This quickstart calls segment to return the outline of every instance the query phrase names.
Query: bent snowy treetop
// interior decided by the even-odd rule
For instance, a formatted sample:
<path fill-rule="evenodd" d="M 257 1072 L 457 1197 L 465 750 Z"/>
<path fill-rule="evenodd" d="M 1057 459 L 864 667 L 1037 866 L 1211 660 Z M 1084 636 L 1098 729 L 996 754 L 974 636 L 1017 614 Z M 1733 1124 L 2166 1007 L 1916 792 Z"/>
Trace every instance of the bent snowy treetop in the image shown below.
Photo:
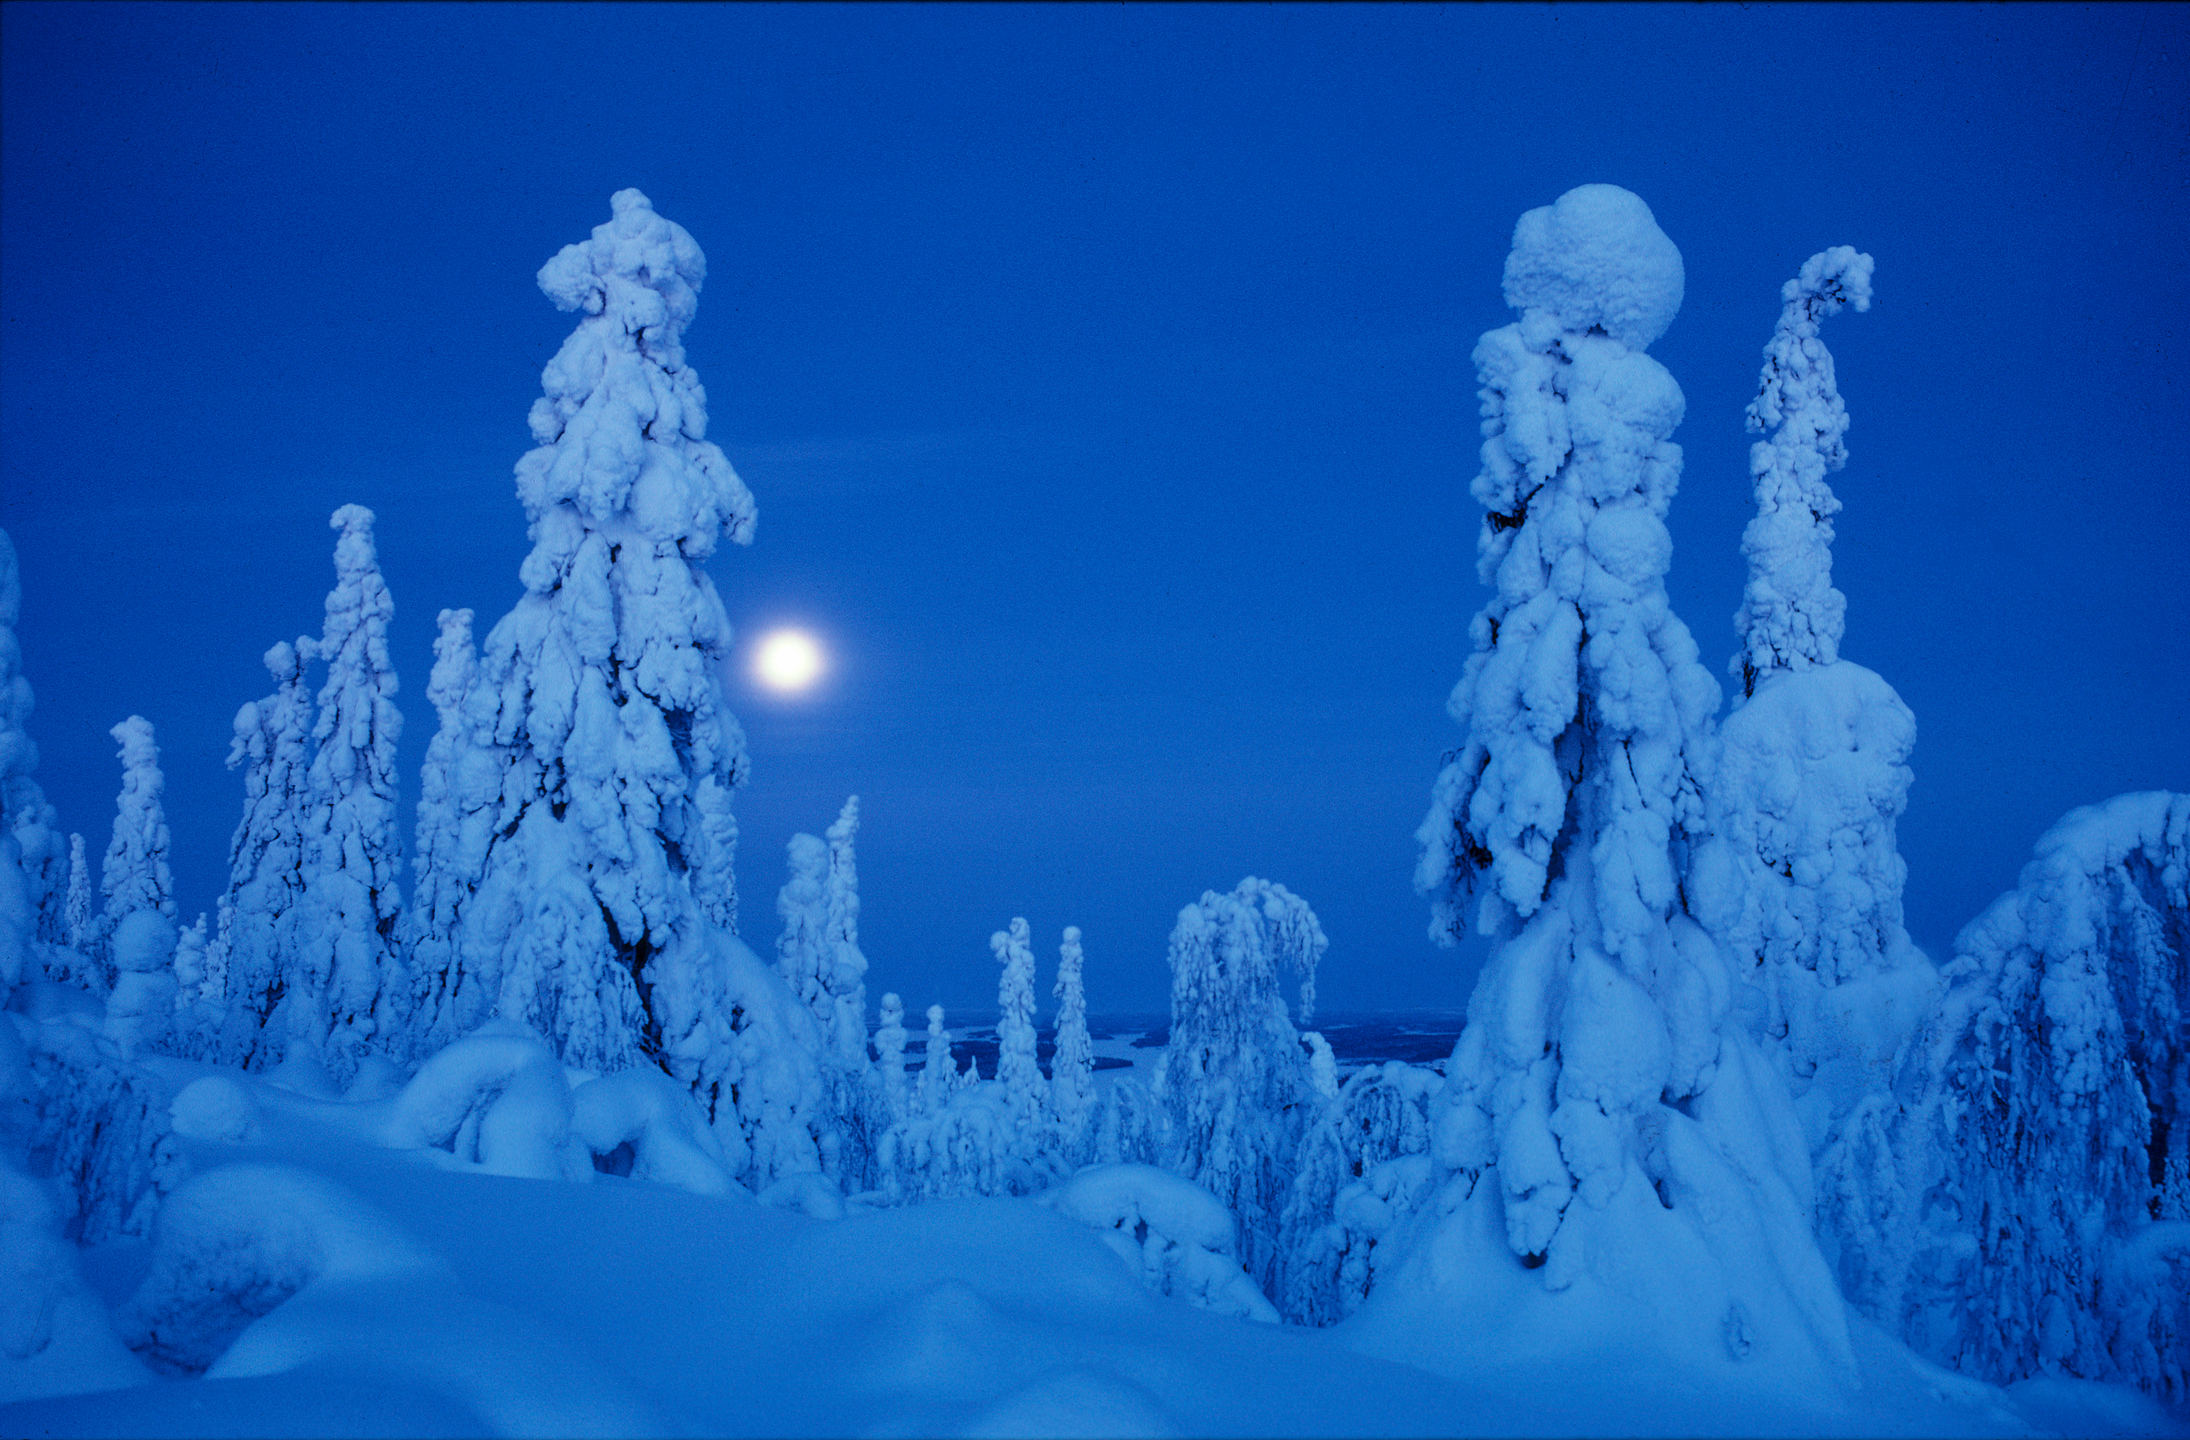
<path fill-rule="evenodd" d="M 1561 329 L 1582 332 L 1598 329 L 1632 349 L 1642 350 L 1662 335 L 1678 312 L 1684 296 L 1684 268 L 1678 248 L 1658 227 L 1647 204 L 1631 192 L 1610 184 L 1589 184 L 1569 190 L 1551 205 L 1528 210 L 1517 222 L 1503 280 L 1504 298 L 1517 312 L 1540 308 L 1556 317 Z"/>
<path fill-rule="evenodd" d="M 552 540 L 567 533 L 572 547 L 583 525 L 634 522 L 650 541 L 674 541 L 689 559 L 705 559 L 721 535 L 749 544 L 758 515 L 752 497 L 718 447 L 706 441 L 706 391 L 685 361 L 680 334 L 696 313 L 706 260 L 688 231 L 655 213 L 646 195 L 628 188 L 612 196 L 612 220 L 595 228 L 589 241 L 566 245 L 537 272 L 540 289 L 561 308 L 587 315 L 542 372 L 543 393 L 528 417 L 537 445 L 518 465 L 518 491 L 542 549 L 560 554 Z M 566 505 L 577 510 L 581 525 L 553 525 L 554 511 Z M 526 581 L 541 589 L 555 578 L 528 565 Z"/>

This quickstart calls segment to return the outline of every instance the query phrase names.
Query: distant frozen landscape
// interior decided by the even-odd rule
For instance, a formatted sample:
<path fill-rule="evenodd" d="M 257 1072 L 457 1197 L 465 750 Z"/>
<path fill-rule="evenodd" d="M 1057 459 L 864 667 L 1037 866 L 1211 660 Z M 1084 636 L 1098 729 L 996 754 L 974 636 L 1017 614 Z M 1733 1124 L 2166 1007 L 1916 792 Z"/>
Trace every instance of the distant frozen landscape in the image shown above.
<path fill-rule="evenodd" d="M 1329 944 L 1309 899 L 1266 877 L 1188 897 L 1169 939 L 1169 1013 L 1090 1017 L 1082 932 L 996 931 L 996 1008 L 969 1018 L 878 987 L 860 942 L 857 797 L 822 834 L 794 837 L 774 901 L 737 893 L 735 796 L 751 763 L 722 681 L 730 628 L 705 561 L 754 535 L 756 497 L 708 435 L 706 396 L 682 342 L 707 274 L 699 244 L 634 188 L 536 278 L 575 327 L 545 370 L 516 484 L 530 543 L 520 599 L 480 636 L 471 610 L 441 611 L 423 773 L 399 776 L 390 599 L 364 506 L 337 509 L 322 630 L 266 652 L 271 691 L 238 711 L 231 759 L 245 794 L 226 890 L 199 916 L 174 893 L 157 733 L 142 716 L 115 725 L 122 784 L 102 865 L 41 791 L 16 550 L 0 531 L 0 1425 L 6 1435 L 619 1435 L 2186 1434 L 2190 1415 L 2190 795 L 2137 791 L 2063 817 L 2010 890 L 1933 957 L 1906 933 L 1896 826 L 1910 792 L 1914 718 L 1888 679 L 1842 656 L 1847 607 L 1830 568 L 1847 418 L 1823 328 L 1872 305 L 1873 257 L 1826 247 L 1784 283 L 1750 414 L 1754 493 L 1738 654 L 1707 660 L 1666 596 L 1684 394 L 1650 350 L 1682 307 L 1684 258 L 1639 196 L 1591 183 L 1521 215 L 1474 361 L 1482 415 L 1478 611 L 1444 756 L 1424 755 L 1416 885 L 1440 939 L 1486 936 L 1490 956 L 1464 1015 L 1323 1014 L 1316 981 Z"/>

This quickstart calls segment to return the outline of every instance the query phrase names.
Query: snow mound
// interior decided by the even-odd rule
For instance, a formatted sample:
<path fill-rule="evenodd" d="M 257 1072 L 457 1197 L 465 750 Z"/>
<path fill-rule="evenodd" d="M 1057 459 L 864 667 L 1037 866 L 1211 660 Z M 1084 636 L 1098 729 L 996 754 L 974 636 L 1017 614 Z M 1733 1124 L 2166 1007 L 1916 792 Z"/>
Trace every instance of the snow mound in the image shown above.
<path fill-rule="evenodd" d="M 258 1107 L 238 1080 L 225 1075 L 206 1075 L 184 1087 L 169 1106 L 173 1132 L 186 1138 L 230 1144 L 248 1143 L 258 1132 Z"/>
<path fill-rule="evenodd" d="M 968 1436 L 1009 1440 L 1013 1437 L 1077 1437 L 1170 1436 L 1179 1434 L 1144 1390 L 1127 1382 L 1076 1368 L 1055 1373 L 998 1401 L 963 1432 Z"/>
<path fill-rule="evenodd" d="M 433 1267 L 432 1257 L 370 1206 L 337 1184 L 309 1172 L 283 1165 L 239 1163 L 194 1177 L 166 1200 L 155 1228 L 151 1269 L 119 1315 L 127 1342 L 157 1368 L 173 1374 L 206 1371 L 250 1324 L 312 1285 L 382 1278 Z"/>
<path fill-rule="evenodd" d="M 720 1145 L 688 1092 L 661 1072 L 640 1068 L 582 1083 L 571 1095 L 571 1130 L 592 1155 L 596 1170 L 672 1185 L 700 1194 L 724 1195 L 740 1189 L 728 1174 Z"/>
<path fill-rule="evenodd" d="M 60 1215 L 43 1185 L 0 1158 L 0 1403 L 132 1385 L 146 1378 L 142 1367 L 116 1339 L 99 1303 L 80 1278 L 73 1250 L 59 1236 Z"/>
<path fill-rule="evenodd" d="M 1504 272 L 1504 298 L 1515 311 L 1544 310 L 1557 317 L 1560 329 L 1585 332 L 1597 328 L 1632 349 L 1642 350 L 1662 335 L 1677 313 L 1684 297 L 1684 268 L 1679 250 L 1657 225 L 1646 203 L 1626 189 L 1607 184 L 1590 184 L 1571 189 L 1551 205 L 1529 210 L 1518 220 Z"/>
<path fill-rule="evenodd" d="M 594 1172 L 590 1159 L 572 1138 L 572 1098 L 560 1063 L 536 1033 L 511 1021 L 491 1021 L 429 1058 L 393 1103 L 383 1130 L 383 1143 L 395 1149 L 439 1149 L 491 1173 L 527 1178 L 588 1178 Z"/>
<path fill-rule="evenodd" d="M 1101 1230 L 1104 1242 L 1136 1269 L 1149 1288 L 1217 1312 L 1275 1324 L 1280 1319 L 1274 1307 L 1255 1287 L 1234 1256 L 1233 1217 L 1215 1197 L 1199 1186 L 1152 1166 L 1127 1163 L 1086 1167 L 1063 1186 L 1037 1198 L 1062 1215 Z"/>

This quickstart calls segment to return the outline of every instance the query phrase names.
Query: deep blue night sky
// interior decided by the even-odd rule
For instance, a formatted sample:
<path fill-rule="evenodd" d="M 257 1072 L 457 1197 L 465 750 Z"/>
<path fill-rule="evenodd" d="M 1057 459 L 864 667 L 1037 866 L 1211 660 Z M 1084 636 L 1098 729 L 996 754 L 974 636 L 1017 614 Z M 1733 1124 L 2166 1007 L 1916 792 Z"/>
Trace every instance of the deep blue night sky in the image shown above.
<path fill-rule="evenodd" d="M 242 786 L 222 765 L 234 708 L 268 689 L 259 653 L 318 626 L 338 503 L 372 505 L 395 603 L 409 778 L 434 722 L 423 695 L 436 610 L 471 605 L 483 630 L 514 601 L 526 537 L 510 481 L 540 369 L 571 325 L 533 286 L 535 268 L 607 217 L 610 192 L 635 184 L 706 249 L 712 273 L 687 350 L 710 390 L 713 431 L 760 501 L 759 540 L 710 566 L 740 632 L 804 622 L 837 653 L 832 681 L 794 703 L 732 680 L 756 764 L 740 807 L 746 936 L 768 949 L 785 840 L 859 792 L 869 992 L 992 1008 L 988 932 L 1025 913 L 1050 964 L 1061 925 L 1084 926 L 1096 1010 L 1160 1007 L 1165 936 L 1178 906 L 1253 872 L 1284 881 L 1318 908 L 1333 943 L 1321 986 L 1331 1008 L 1459 1006 L 1477 962 L 1434 950 L 1408 877 L 1476 607 L 1474 338 L 1505 321 L 1499 271 L 1515 217 L 1584 181 L 1638 192 L 1686 257 L 1687 306 L 1654 350 L 1688 395 L 1672 598 L 1719 674 L 1731 649 L 1750 499 L 1742 418 L 1784 281 L 1816 249 L 1849 242 L 1878 257 L 1878 304 L 1827 327 L 1853 423 L 1836 555 L 1851 657 L 1883 673 L 1918 715 L 1917 785 L 1902 829 L 1911 931 L 1937 958 L 2065 809 L 2129 789 L 2190 789 L 2190 353 L 2190 10 L 2153 7 L 1062 9 L 9 6 L 0 79 L 0 520 L 19 544 L 40 779 L 66 825 L 103 849 L 117 776 L 108 726 L 135 711 L 160 727 L 182 912 L 213 908 Z"/>

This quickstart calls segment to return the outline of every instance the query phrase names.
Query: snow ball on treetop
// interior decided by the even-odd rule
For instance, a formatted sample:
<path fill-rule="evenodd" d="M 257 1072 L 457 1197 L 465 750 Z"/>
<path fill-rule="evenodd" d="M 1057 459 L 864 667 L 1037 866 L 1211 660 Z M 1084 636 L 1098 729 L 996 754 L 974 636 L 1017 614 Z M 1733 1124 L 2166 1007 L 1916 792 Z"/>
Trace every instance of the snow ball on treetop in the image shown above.
<path fill-rule="evenodd" d="M 1684 270 L 1679 250 L 1658 227 L 1647 205 L 1633 193 L 1610 184 L 1589 184 L 1569 190 L 1551 205 L 1528 210 L 1518 221 L 1504 272 L 1504 299 L 1517 311 L 1540 309 L 1555 315 L 1563 328 L 1579 332 L 1599 328 L 1631 349 L 1642 350 L 1662 335 L 1678 311 L 1684 297 Z"/>
<path fill-rule="evenodd" d="M 627 308 L 637 303 L 637 313 L 624 317 L 630 330 L 668 323 L 677 330 L 691 321 L 706 271 L 704 255 L 685 228 L 658 215 L 645 193 L 628 187 L 611 196 L 612 220 L 595 228 L 589 241 L 565 245 L 535 276 L 540 289 L 561 309 L 598 316 L 614 297 L 610 281 L 625 281 L 627 289 L 658 292 L 660 299 L 648 302 L 631 293 L 623 298 Z"/>

